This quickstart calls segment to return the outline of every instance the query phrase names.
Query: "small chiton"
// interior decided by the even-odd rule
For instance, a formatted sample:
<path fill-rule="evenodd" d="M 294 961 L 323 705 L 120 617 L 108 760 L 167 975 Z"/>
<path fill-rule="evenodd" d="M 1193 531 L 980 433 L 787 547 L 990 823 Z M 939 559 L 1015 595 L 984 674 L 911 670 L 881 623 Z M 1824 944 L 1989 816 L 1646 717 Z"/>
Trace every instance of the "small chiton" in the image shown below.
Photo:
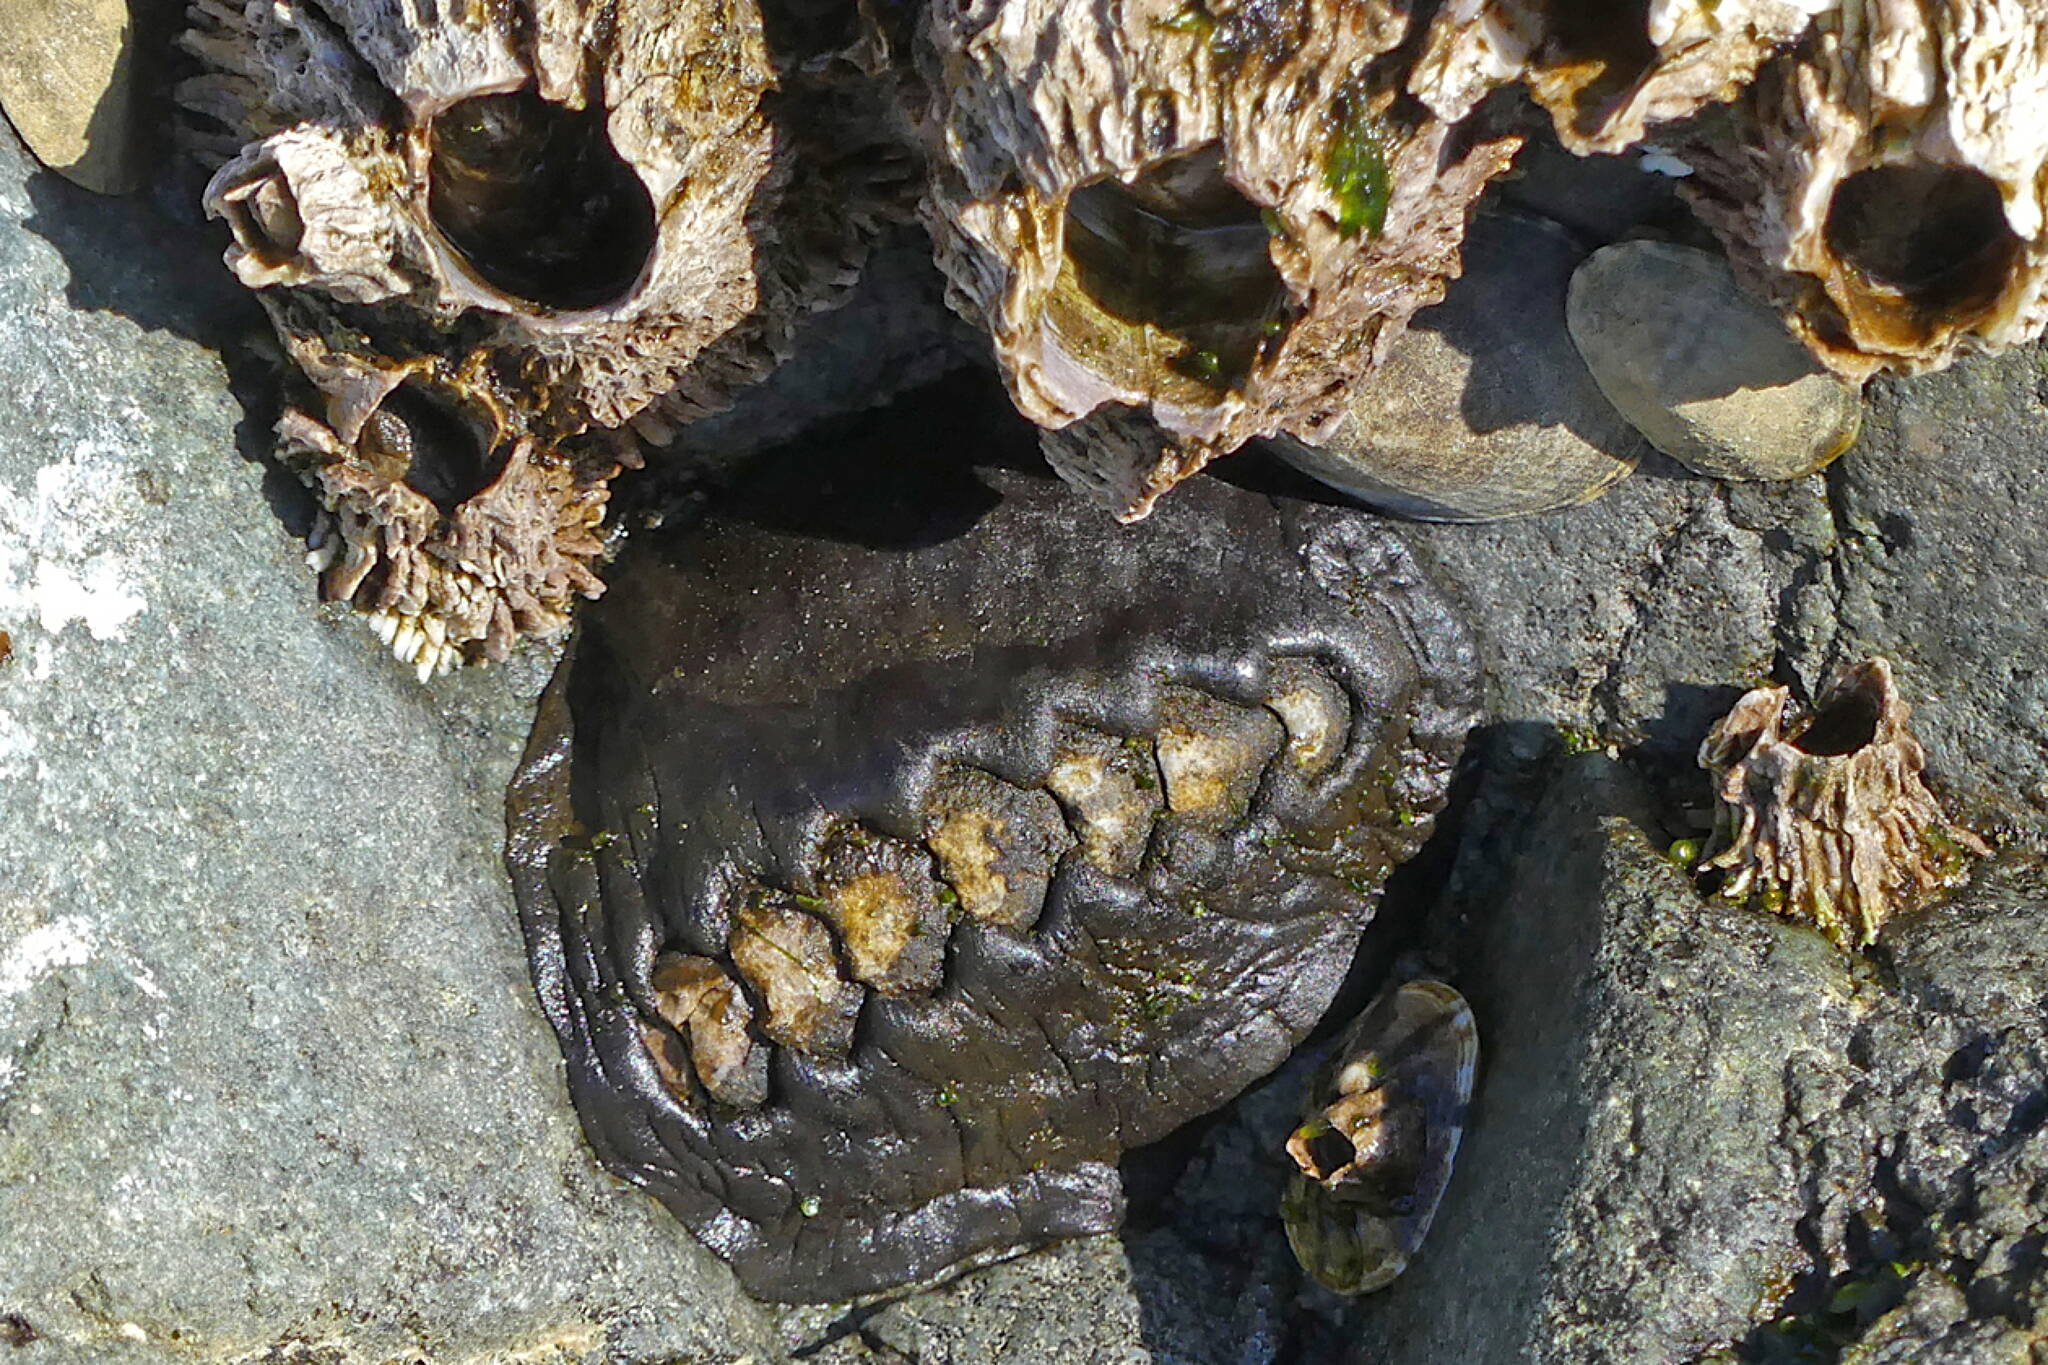
<path fill-rule="evenodd" d="M 586 1134 L 606 1165 L 657 1195 L 760 1296 L 823 1301 L 922 1278 L 969 1259 L 1115 1227 L 1123 1210 L 1117 1156 L 1223 1104 L 1282 1061 L 1328 1007 L 1387 875 L 1423 838 L 1470 720 L 1469 653 L 1435 593 L 1381 531 L 1338 509 L 1283 503 L 1203 480 L 1140 528 L 1119 529 L 1042 471 L 955 459 L 929 411 L 915 421 L 774 459 L 687 530 L 631 545 L 606 598 L 586 615 L 548 693 L 510 802 L 510 856 L 541 1000 L 560 1036 Z M 992 440 L 1029 440 L 1011 421 Z"/>

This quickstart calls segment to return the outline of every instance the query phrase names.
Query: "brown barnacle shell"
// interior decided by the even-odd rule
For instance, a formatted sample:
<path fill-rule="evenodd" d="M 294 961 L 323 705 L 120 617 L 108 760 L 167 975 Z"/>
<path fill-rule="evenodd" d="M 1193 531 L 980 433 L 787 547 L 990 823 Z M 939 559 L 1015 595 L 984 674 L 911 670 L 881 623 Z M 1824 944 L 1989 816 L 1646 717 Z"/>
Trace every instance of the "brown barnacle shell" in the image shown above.
<path fill-rule="evenodd" d="M 607 480 L 640 439 L 667 440 L 674 422 L 716 410 L 780 361 L 801 318 L 844 299 L 904 172 L 876 146 L 885 96 L 779 69 L 756 0 L 510 0 L 504 4 L 393 5 L 372 0 L 197 0 L 183 43 L 205 69 L 179 87 L 193 150 L 217 164 L 205 204 L 231 228 L 230 267 L 263 297 L 289 353 L 315 389 L 282 431 L 283 453 L 313 484 L 340 538 L 321 548 L 328 592 L 383 614 L 379 628 L 425 671 L 453 657 L 499 656 L 513 637 L 558 629 L 572 597 L 602 590 L 592 572 Z M 386 406 L 411 396 L 473 430 L 475 447 L 440 491 L 423 489 L 405 460 L 372 448 L 379 425 L 450 424 Z M 797 159 L 834 138 L 837 152 L 797 180 Z"/>
<path fill-rule="evenodd" d="M 1706 105 L 1732 99 L 1764 62 L 1807 30 L 1816 13 L 1833 9 L 1840 0 L 1645 0 L 1621 5 L 1579 0 L 1449 0 L 1432 19 L 1426 46 L 1409 79 L 1409 89 L 1441 119 L 1460 121 L 1490 91 L 1518 80 L 1551 116 L 1561 142 L 1579 155 L 1621 152 L 1642 139 L 1648 126 L 1688 117 Z"/>
<path fill-rule="evenodd" d="M 1786 313 L 1794 331 L 1829 369 L 1856 381 L 1880 370 L 1911 374 L 1946 365 L 1962 354 L 2008 347 L 2037 338 L 2048 318 L 2048 231 L 2044 231 L 2044 194 L 2048 194 L 2048 29 L 2039 6 L 2008 0 L 1904 0 L 1897 4 L 1849 6 L 1821 23 L 1798 47 L 1763 70 L 1726 117 L 1703 122 L 1675 148 L 1695 172 L 1684 182 L 1693 209 L 1721 235 L 1740 281 Z"/>
<path fill-rule="evenodd" d="M 1458 266 L 1458 245 L 1472 200 L 1510 161 L 1516 141 L 1450 129 L 1399 89 L 1413 23 L 1408 7 L 1385 0 L 1137 0 L 1108 11 L 1080 0 L 992 0 L 972 5 L 934 5 L 922 51 L 932 166 L 924 213 L 958 310 L 985 326 L 1017 407 L 1052 431 L 1097 419 L 1053 447 L 1056 466 L 1128 520 L 1141 517 L 1171 484 L 1256 435 L 1329 421 L 1346 378 L 1369 368 L 1416 309 L 1436 301 Z"/>
<path fill-rule="evenodd" d="M 1303 1123 L 1287 1140 L 1286 1150 L 1296 1167 L 1282 1201 L 1283 1223 L 1298 1261 L 1320 1284 L 1342 1294 L 1364 1294 L 1383 1288 L 1401 1274 L 1427 1234 L 1448 1183 L 1467 1117 L 1478 1068 L 1478 1032 L 1470 1007 L 1458 991 L 1437 980 L 1414 980 L 1387 990 L 1355 1021 L 1339 1047 L 1331 1071 L 1316 1082 Z"/>
<path fill-rule="evenodd" d="M 465 389 L 429 368 L 367 372 L 337 363 L 326 366 L 331 387 L 348 401 L 328 400 L 326 422 L 295 406 L 278 423 L 279 454 L 310 484 L 324 510 L 312 536 L 308 563 L 321 572 L 323 596 L 361 607 L 378 635 L 423 680 L 469 658 L 503 659 L 517 638 L 552 636 L 566 627 L 573 600 L 603 591 L 593 567 L 604 549 L 600 533 L 610 477 L 620 468 L 619 451 L 587 439 L 552 445 L 513 431 L 461 399 Z"/>
<path fill-rule="evenodd" d="M 1812 922 L 1841 946 L 1871 944 L 1889 915 L 1964 877 L 1967 855 L 1986 856 L 1991 850 L 1977 836 L 1946 818 L 1923 779 L 1925 751 L 1907 728 L 1911 709 L 1897 690 L 1888 661 L 1876 657 L 1842 669 L 1806 715 L 1792 715 L 1788 687 L 1752 689 L 1714 726 L 1700 749 L 1699 761 L 1715 778 L 1717 804 L 1714 835 L 1699 870 L 1725 872 L 1719 894 Z"/>

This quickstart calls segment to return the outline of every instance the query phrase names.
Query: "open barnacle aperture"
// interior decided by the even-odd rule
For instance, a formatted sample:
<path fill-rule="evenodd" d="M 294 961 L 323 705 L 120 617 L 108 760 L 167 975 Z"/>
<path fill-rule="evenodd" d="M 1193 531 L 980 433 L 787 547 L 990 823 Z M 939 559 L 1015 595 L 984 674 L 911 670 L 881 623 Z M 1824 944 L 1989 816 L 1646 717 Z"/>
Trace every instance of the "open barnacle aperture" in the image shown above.
<path fill-rule="evenodd" d="M 1761 70 L 1727 112 L 1687 130 L 1676 142 L 1696 173 L 1684 183 L 1690 203 L 1726 242 L 1738 279 L 1785 311 L 1792 330 L 1830 369 L 1857 380 L 1883 369 L 1909 374 L 1946 365 L 1963 353 L 2011 345 L 2040 334 L 2048 259 L 2042 167 L 2048 156 L 2040 93 L 2048 87 L 2048 51 L 2039 43 L 2040 15 L 1987 0 L 1959 0 L 1947 5 L 1908 3 L 1821 13 L 1806 36 Z"/>
<path fill-rule="evenodd" d="M 1842 668 L 1807 711 L 1794 707 L 1788 687 L 1767 687 L 1750 690 L 1712 729 L 1699 750 L 1699 762 L 1715 779 L 1716 811 L 1713 839 L 1698 870 L 1721 875 L 1720 895 L 1811 922 L 1838 945 L 1863 947 L 1875 942 L 1887 918 L 1966 878 L 1970 856 L 1987 856 L 1990 846 L 1945 815 L 1925 780 L 1926 752 L 1909 727 L 1910 707 L 1898 690 L 1888 660 L 1872 658 Z"/>
<path fill-rule="evenodd" d="M 2008 223 L 1997 183 L 1973 169 L 1916 162 L 1870 166 L 1845 178 L 1833 191 L 1823 229 L 1826 271 L 1821 283 L 1841 320 L 1842 342 L 1869 351 L 1910 351 L 1979 323 L 1996 307 L 2021 256 L 2022 243 Z"/>
<path fill-rule="evenodd" d="M 1166 488 L 1251 438 L 1282 430 L 1316 432 L 1336 420 L 1347 382 L 1370 368 L 1414 310 L 1441 299 L 1468 211 L 1486 182 L 1507 167 L 1517 140 L 1476 127 L 1457 134 L 1402 89 L 1414 19 L 1406 5 L 1318 0 L 1136 0 L 1107 14 L 1083 0 L 1009 0 L 999 6 L 934 7 L 921 51 L 931 172 L 923 211 L 958 308 L 986 325 L 1016 406 L 1050 433 L 1046 452 L 1061 473 L 1128 521 L 1143 517 Z"/>
<path fill-rule="evenodd" d="M 1048 331 L 1062 351 L 1085 360 L 1113 384 L 1149 386 L 1159 401 L 1195 405 L 1212 401 L 1217 391 L 1241 385 L 1261 351 L 1286 333 L 1291 298 L 1271 259 L 1266 215 L 1223 178 L 1220 149 L 1213 145 L 1154 167 L 1129 183 L 1108 179 L 1081 186 L 1068 198 L 1063 223 L 1065 254 L 1047 312 Z"/>
<path fill-rule="evenodd" d="M 436 115 L 429 126 L 428 203 L 432 221 L 475 271 L 496 288 L 546 307 L 569 310 L 599 306 L 625 296 L 644 271 L 655 242 L 654 206 L 644 185 L 610 144 L 601 107 L 571 108 L 526 89 L 465 99 Z"/>
<path fill-rule="evenodd" d="M 1121 1213 L 1117 1155 L 1225 1102 L 1284 1058 L 1330 1003 L 1386 874 L 1424 835 L 1469 720 L 1466 661 L 1431 589 L 1378 533 L 1322 508 L 1284 506 L 1216 483 L 1193 487 L 1140 529 L 1115 529 L 1038 472 L 922 456 L 876 430 L 860 445 L 780 457 L 684 534 L 632 544 L 604 601 L 587 611 L 548 694 L 510 804 L 510 857 L 541 998 L 568 1056 L 572 1095 L 600 1158 L 662 1200 L 760 1296 L 821 1301 L 921 1278 L 975 1257 L 1114 1227 Z"/>

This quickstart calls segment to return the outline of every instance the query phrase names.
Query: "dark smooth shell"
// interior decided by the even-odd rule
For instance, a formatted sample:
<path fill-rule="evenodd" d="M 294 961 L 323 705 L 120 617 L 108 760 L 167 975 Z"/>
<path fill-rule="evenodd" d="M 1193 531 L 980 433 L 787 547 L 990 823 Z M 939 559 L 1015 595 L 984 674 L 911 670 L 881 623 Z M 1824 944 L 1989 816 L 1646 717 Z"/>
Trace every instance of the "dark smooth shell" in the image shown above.
<path fill-rule="evenodd" d="M 633 544 L 553 679 L 510 800 L 510 859 L 541 1002 L 560 1036 L 587 1136 L 607 1167 L 656 1194 L 761 1297 L 821 1302 L 923 1278 L 968 1259 L 1115 1227 L 1122 1215 L 1117 1156 L 1223 1104 L 1283 1060 L 1327 1008 L 1387 874 L 1424 836 L 1471 718 L 1466 637 L 1398 547 L 1354 513 L 1275 501 L 1209 480 L 1192 481 L 1145 523 L 1121 529 L 1041 473 L 970 458 L 1030 459 L 1027 431 L 952 431 L 930 405 L 846 442 L 780 457 L 687 530 Z M 828 990 L 806 1046 L 769 1041 L 760 983 L 733 967 L 736 926 L 763 915 L 830 922 L 842 981 L 854 960 L 833 916 L 832 865 L 872 857 L 903 874 L 890 886 L 929 885 L 891 974 Z M 659 957 L 674 979 L 713 979 L 712 963 L 743 985 L 750 1031 L 707 1090 L 649 984 Z M 965 806 L 1038 831 L 1006 848 L 1007 901 L 938 881 L 933 819 Z M 1268 698 L 1307 677 L 1346 710 L 1341 749 L 1310 757 Z M 1064 762 L 1086 749 L 1117 781 L 1139 824 L 1091 826 Z M 1193 784 L 1154 738 L 1191 730 L 1243 760 L 1234 783 Z"/>

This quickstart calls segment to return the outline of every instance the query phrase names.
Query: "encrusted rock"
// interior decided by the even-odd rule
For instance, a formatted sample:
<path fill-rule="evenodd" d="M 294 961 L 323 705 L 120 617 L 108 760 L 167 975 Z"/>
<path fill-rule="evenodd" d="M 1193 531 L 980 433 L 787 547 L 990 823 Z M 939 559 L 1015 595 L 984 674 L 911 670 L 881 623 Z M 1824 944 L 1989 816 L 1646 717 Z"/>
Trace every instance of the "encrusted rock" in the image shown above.
<path fill-rule="evenodd" d="M 1064 429 L 1095 415 L 1109 427 L 1056 445 L 1055 464 L 1127 520 L 1142 516 L 1166 487 L 1251 437 L 1288 429 L 1314 438 L 1340 417 L 1343 385 L 1383 356 L 1411 312 L 1442 297 L 1470 206 L 1488 180 L 1506 167 L 1517 141 L 1437 120 L 1401 90 L 1411 17 L 1401 4 L 1290 0 L 1275 5 L 1138 0 L 1107 13 L 1083 0 L 996 0 L 965 6 L 934 6 L 923 57 L 933 169 L 924 212 L 961 311 L 984 322 L 1017 407 L 1040 426 Z"/>
<path fill-rule="evenodd" d="M 1472 722 L 1462 630 L 1415 563 L 1361 517 L 1200 481 L 1139 527 L 1119 528 L 1050 479 L 902 441 L 936 414 L 900 409 L 851 437 L 779 454 L 711 503 L 702 522 L 627 550 L 606 600 L 588 610 L 546 698 L 510 802 L 510 861 L 542 1002 L 567 1056 L 570 1089 L 599 1158 L 661 1199 L 760 1296 L 814 1302 L 900 1285 L 979 1258 L 1117 1226 L 1124 1210 L 1118 1156 L 1222 1105 L 1282 1062 L 1330 1005 L 1390 869 L 1418 847 Z M 677 985 L 745 988 L 770 1055 L 762 1090 L 711 997 Z M 1004 413 L 970 449 L 1029 455 L 1028 434 Z M 1207 585 L 1203 611 L 1185 609 L 1194 582 Z"/>
<path fill-rule="evenodd" d="M 1544 511 L 1590 500 L 1634 470 L 1643 442 L 1600 393 L 1565 328 L 1566 288 L 1583 252 L 1569 232 L 1554 223 L 1519 213 L 1487 212 L 1477 215 L 1465 244 L 1465 272 L 1440 304 L 1419 314 L 1393 345 L 1380 368 L 1350 387 L 1342 419 L 1315 445 L 1282 436 L 1272 448 L 1301 470 L 1375 507 L 1430 520 L 1484 521 Z"/>
<path fill-rule="evenodd" d="M 1593 253 L 1572 276 L 1567 312 L 1572 339 L 1607 399 L 1660 450 L 1698 472 L 1723 479 L 1792 479 L 1824 467 L 1853 443 L 1861 421 L 1860 387 L 1821 369 L 1769 308 L 1739 290 L 1724 258 L 1713 253 L 1673 243 L 1643 240 L 1618 243 Z"/>
<path fill-rule="evenodd" d="M 1906 727 L 1910 712 L 1884 659 L 1874 658 L 1841 670 L 1806 716 L 1789 716 L 1790 688 L 1769 686 L 1748 692 L 1708 734 L 1698 759 L 1716 778 L 1715 832 L 1701 869 L 1725 872 L 1720 894 L 1811 921 L 1838 944 L 1862 946 L 1873 942 L 1889 915 L 1964 877 L 1969 855 L 1986 856 L 1990 850 L 1975 834 L 1947 820 L 1923 779 L 1925 752 Z"/>

